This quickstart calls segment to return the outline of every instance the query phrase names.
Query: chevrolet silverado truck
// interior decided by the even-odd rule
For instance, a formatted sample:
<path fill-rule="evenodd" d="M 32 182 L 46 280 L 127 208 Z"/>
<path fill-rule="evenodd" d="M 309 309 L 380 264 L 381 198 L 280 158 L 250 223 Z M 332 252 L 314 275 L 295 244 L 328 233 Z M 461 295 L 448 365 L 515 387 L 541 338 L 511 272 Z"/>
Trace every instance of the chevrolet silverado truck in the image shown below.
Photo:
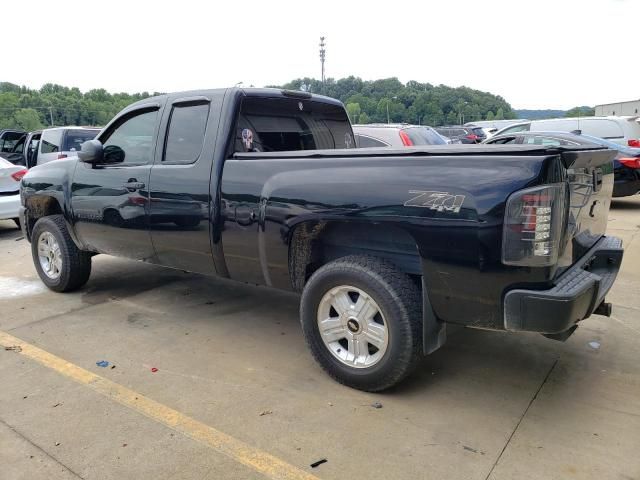
<path fill-rule="evenodd" d="M 77 158 L 63 159 L 33 168 L 21 181 L 21 221 L 39 278 L 53 291 L 65 292 L 80 288 L 88 281 L 94 254 L 112 255 L 301 293 L 300 318 L 305 339 L 315 359 L 331 377 L 347 385 L 367 391 L 381 391 L 406 378 L 421 356 L 437 350 L 445 342 L 447 324 L 515 332 L 534 332 L 565 340 L 582 320 L 593 314 L 610 314 L 611 305 L 604 300 L 617 275 L 623 255 L 621 240 L 605 235 L 613 184 L 612 151 L 602 148 L 506 145 L 434 146 L 415 148 L 355 148 L 353 131 L 341 102 L 304 92 L 233 88 L 171 94 L 145 99 L 124 109 L 94 139 L 83 144 Z"/>

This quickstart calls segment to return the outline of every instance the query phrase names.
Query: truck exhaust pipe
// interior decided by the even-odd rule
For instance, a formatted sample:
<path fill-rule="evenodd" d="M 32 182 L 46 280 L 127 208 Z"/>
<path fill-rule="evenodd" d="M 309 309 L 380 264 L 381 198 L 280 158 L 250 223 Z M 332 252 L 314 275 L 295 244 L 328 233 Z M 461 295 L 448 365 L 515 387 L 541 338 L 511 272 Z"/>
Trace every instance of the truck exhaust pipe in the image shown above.
<path fill-rule="evenodd" d="M 601 315 L 603 316 L 610 317 L 612 313 L 612 304 L 608 302 L 603 301 L 594 311 L 593 314 Z"/>

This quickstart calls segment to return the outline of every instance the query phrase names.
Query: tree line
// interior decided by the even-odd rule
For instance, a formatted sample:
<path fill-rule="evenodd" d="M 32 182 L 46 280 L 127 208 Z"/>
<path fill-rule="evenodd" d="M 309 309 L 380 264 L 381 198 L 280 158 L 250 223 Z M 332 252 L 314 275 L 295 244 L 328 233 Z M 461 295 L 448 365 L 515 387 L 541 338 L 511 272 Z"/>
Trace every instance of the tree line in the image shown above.
<path fill-rule="evenodd" d="M 512 119 L 517 117 L 510 104 L 500 96 L 466 87 L 453 88 L 448 86 L 410 81 L 405 84 L 396 78 L 391 78 L 369 81 L 353 76 L 336 80 L 329 77 L 323 85 L 320 81 L 309 78 L 296 79 L 280 87 L 297 90 L 301 89 L 322 94 L 341 100 L 345 104 L 352 123 L 384 123 L 389 122 L 433 125 L 460 124 L 470 121 Z"/>
<path fill-rule="evenodd" d="M 71 88 L 49 83 L 38 89 L 32 89 L 7 82 L 0 82 L 0 128 L 19 128 L 30 131 L 49 126 L 73 125 L 88 126 L 103 126 L 118 112 L 131 103 L 158 93 L 143 92 L 134 94 L 120 93 L 111 94 L 104 89 L 93 89 L 83 94 L 78 88 Z"/>
<path fill-rule="evenodd" d="M 325 82 L 306 77 L 296 79 L 276 87 L 322 94 L 338 99 L 344 103 L 352 123 L 395 122 L 438 126 L 448 124 L 460 124 L 471 121 L 511 119 L 519 117 L 507 101 L 500 96 L 466 87 L 451 87 L 411 81 L 404 84 L 395 77 L 370 81 L 352 76 L 339 79 L 328 78 Z M 0 82 L 0 128 L 21 128 L 25 130 L 33 130 L 54 125 L 103 126 L 118 112 L 129 104 L 159 93 L 110 93 L 103 89 L 93 89 L 83 93 L 77 88 L 48 83 L 38 89 L 32 89 L 7 82 Z M 586 107 L 577 107 L 565 113 L 569 116 L 582 116 L 593 115 L 593 110 Z"/>

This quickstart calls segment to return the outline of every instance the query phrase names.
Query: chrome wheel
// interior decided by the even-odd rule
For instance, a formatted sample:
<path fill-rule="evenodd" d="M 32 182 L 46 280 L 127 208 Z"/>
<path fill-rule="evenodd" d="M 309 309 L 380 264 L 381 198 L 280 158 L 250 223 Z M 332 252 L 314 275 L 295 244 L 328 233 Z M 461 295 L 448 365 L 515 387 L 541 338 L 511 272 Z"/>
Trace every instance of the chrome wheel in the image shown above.
<path fill-rule="evenodd" d="M 355 287 L 343 285 L 333 288 L 322 297 L 318 308 L 317 323 L 322 340 L 333 356 L 345 365 L 357 368 L 364 368 L 372 366 L 379 362 L 386 352 L 389 341 L 389 329 L 380 308 L 374 300 L 364 291 Z"/>
<path fill-rule="evenodd" d="M 62 266 L 62 256 L 59 244 L 53 234 L 47 231 L 41 233 L 38 239 L 38 255 L 40 266 L 47 277 L 54 280 L 60 277 Z"/>

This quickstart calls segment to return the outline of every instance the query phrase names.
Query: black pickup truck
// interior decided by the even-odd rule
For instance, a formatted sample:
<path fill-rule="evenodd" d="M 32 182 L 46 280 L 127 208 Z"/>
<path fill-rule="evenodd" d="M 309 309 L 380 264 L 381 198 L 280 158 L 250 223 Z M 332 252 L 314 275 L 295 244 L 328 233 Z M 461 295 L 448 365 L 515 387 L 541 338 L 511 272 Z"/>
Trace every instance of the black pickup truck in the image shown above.
<path fill-rule="evenodd" d="M 568 337 L 578 322 L 594 313 L 609 315 L 611 306 L 603 299 L 615 280 L 624 253 L 620 239 L 604 236 L 613 185 L 612 152 L 604 148 L 479 145 L 393 149 L 377 148 L 356 149 L 349 120 L 341 102 L 303 92 L 236 88 L 172 94 L 147 99 L 127 107 L 102 130 L 97 139 L 84 143 L 77 158 L 63 159 L 33 168 L 22 180 L 22 223 L 39 277 L 50 289 L 61 292 L 79 288 L 89 280 L 92 256 L 98 253 L 127 257 L 179 269 L 301 292 L 301 326 L 312 353 L 323 368 L 338 381 L 363 390 L 378 391 L 396 384 L 410 372 L 422 354 L 431 353 L 444 343 L 447 323 L 487 329 L 538 332 L 559 340 Z"/>

